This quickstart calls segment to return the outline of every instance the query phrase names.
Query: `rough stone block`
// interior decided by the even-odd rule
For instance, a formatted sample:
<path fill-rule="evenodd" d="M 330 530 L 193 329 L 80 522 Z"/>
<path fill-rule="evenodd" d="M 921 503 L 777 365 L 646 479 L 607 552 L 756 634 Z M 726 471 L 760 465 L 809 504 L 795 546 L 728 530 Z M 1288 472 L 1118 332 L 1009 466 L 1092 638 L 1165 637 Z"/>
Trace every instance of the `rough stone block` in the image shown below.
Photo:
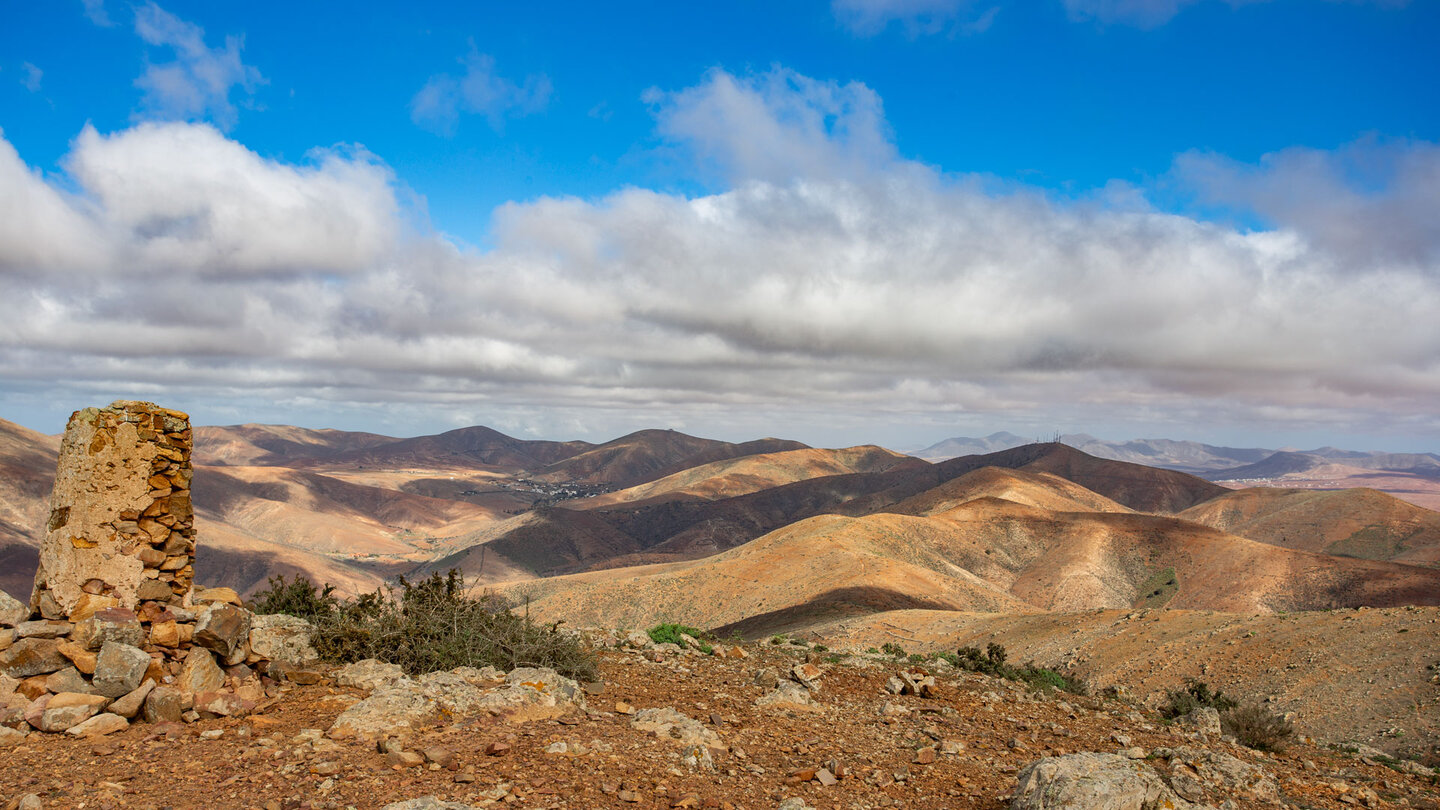
<path fill-rule="evenodd" d="M 189 592 L 188 574 L 160 584 L 145 576 L 156 569 L 136 553 L 146 547 L 167 543 L 173 534 L 194 535 L 193 525 L 176 530 L 181 520 L 169 512 L 172 490 L 187 489 L 192 475 L 189 430 L 167 433 L 154 427 L 164 410 L 148 402 L 117 401 L 106 408 L 85 408 L 71 415 L 60 449 L 47 532 L 42 541 L 33 600 L 46 618 L 83 618 L 85 613 L 111 603 L 133 609 L 147 595 L 157 600 L 186 602 Z M 178 571 L 189 570 L 194 543 L 187 543 L 188 549 L 161 563 Z M 158 585 L 164 585 L 168 593 L 158 593 Z"/>
<path fill-rule="evenodd" d="M 127 719 L 116 714 L 107 712 L 99 714 L 67 729 L 65 733 L 78 737 L 93 737 L 106 735 L 127 729 L 129 724 Z"/>
<path fill-rule="evenodd" d="M 213 603 L 200 612 L 195 628 L 194 643 L 216 653 L 223 658 L 230 658 L 238 648 L 248 639 L 251 623 L 251 614 L 243 608 L 224 603 Z"/>
<path fill-rule="evenodd" d="M 143 707 L 146 699 L 156 685 L 155 681 L 146 680 L 135 690 L 117 699 L 108 707 L 110 712 L 127 719 L 135 717 Z"/>
<path fill-rule="evenodd" d="M 40 619 L 22 622 L 14 627 L 18 638 L 41 638 L 52 639 L 67 636 L 71 633 L 73 626 L 70 622 Z"/>
<path fill-rule="evenodd" d="M 222 671 L 209 651 L 200 647 L 193 647 L 187 655 L 182 666 L 176 685 L 181 692 L 196 694 L 218 690 L 224 685 L 225 679 Z"/>
<path fill-rule="evenodd" d="M 13 627 L 27 620 L 31 615 L 30 608 L 4 591 L 0 591 L 0 626 Z"/>
<path fill-rule="evenodd" d="M 44 707 L 37 727 L 42 731 L 57 733 L 65 731 L 94 716 L 109 703 L 109 699 L 99 695 L 76 693 L 62 693 L 53 696 Z"/>
<path fill-rule="evenodd" d="M 151 723 L 172 722 L 176 723 L 180 722 L 183 711 L 182 698 L 180 691 L 174 687 L 166 686 L 157 686 L 147 696 L 144 705 L 144 717 L 146 722 Z"/>
<path fill-rule="evenodd" d="M 46 679 L 45 686 L 46 690 L 52 693 L 74 692 L 92 694 L 97 693 L 93 686 L 84 678 L 76 667 L 67 667 L 49 675 Z"/>
<path fill-rule="evenodd" d="M 253 652 L 271 661 L 281 661 L 302 666 L 315 662 L 320 657 L 311 644 L 315 627 L 304 619 L 283 614 L 255 615 L 251 620 L 249 640 Z"/>
<path fill-rule="evenodd" d="M 123 608 L 111 608 L 97 611 L 92 617 L 78 623 L 72 634 L 72 639 L 89 650 L 98 651 L 106 642 L 115 642 L 135 646 L 142 644 L 144 639 L 144 630 L 135 611 Z"/>
<path fill-rule="evenodd" d="M 69 661 L 59 651 L 60 643 L 57 639 L 34 638 L 27 638 L 19 640 L 8 649 L 0 653 L 0 672 L 18 679 L 55 672 L 69 665 Z"/>
<path fill-rule="evenodd" d="M 109 698 L 117 698 L 133 691 L 139 687 L 151 662 L 150 656 L 138 647 L 115 642 L 107 642 L 98 653 L 93 683 L 96 692 Z"/>

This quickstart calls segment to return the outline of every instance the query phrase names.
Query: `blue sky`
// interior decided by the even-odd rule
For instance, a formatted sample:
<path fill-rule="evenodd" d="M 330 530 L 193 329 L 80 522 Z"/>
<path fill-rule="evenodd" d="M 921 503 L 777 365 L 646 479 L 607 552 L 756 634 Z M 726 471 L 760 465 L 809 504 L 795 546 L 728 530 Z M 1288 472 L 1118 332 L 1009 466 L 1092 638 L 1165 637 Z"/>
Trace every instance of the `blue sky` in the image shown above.
<path fill-rule="evenodd" d="M 479 421 L 524 436 L 601 438 L 656 424 L 735 439 L 776 433 L 826 445 L 873 440 L 903 447 L 990 429 L 1209 439 L 1216 442 L 1437 449 L 1440 430 L 1440 334 L 1427 307 L 1440 301 L 1440 92 L 1433 43 L 1440 34 L 1440 3 L 1175 0 L 892 0 L 611 7 L 588 4 L 348 4 L 342 14 L 324 6 L 264 3 L 0 2 L 0 164 L 0 290 L 21 314 L 0 330 L 0 416 L 53 432 L 72 408 L 114 396 L 145 396 L 191 408 L 200 422 L 277 421 L 416 434 Z"/>

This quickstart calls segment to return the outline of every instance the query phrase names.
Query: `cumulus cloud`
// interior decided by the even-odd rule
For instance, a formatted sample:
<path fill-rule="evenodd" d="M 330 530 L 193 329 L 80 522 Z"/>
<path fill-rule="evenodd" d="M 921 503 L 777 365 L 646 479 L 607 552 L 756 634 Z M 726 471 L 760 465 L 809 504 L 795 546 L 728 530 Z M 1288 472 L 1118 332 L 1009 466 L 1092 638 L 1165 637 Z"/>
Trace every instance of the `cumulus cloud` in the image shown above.
<path fill-rule="evenodd" d="M 896 23 L 910 36 L 948 32 L 979 33 L 989 28 L 999 10 L 999 6 L 982 5 L 972 0 L 832 0 L 832 12 L 843 25 L 859 36 L 873 36 L 881 33 Z"/>
<path fill-rule="evenodd" d="M 870 173 L 875 166 L 894 164 L 896 155 L 879 96 L 864 84 L 814 80 L 782 67 L 743 79 L 719 69 L 709 71 L 699 85 L 669 94 L 652 87 L 643 98 L 655 107 L 659 133 L 692 152 L 695 158 L 734 180 L 763 180 L 781 183 L 804 177 L 819 178 L 855 177 Z"/>
<path fill-rule="evenodd" d="M 0 183 L 17 193 L 4 195 L 10 208 L 0 220 L 0 273 L 124 274 L 139 281 L 179 271 L 198 276 L 340 274 L 361 271 L 390 253 L 402 233 L 391 171 L 364 150 L 343 147 L 312 151 L 308 165 L 292 166 L 265 160 L 206 124 L 146 123 L 113 135 L 102 135 L 88 125 L 74 141 L 64 166 L 81 193 L 70 197 L 29 170 L 7 142 L 0 149 Z"/>
<path fill-rule="evenodd" d="M 1183 425 L 1218 419 L 1440 430 L 1433 404 L 1440 395 L 1440 277 L 1433 252 L 1410 250 L 1402 261 L 1316 236 L 1329 213 L 1279 206 L 1274 227 L 1253 231 L 1152 210 L 1141 199 L 1066 201 L 1020 185 L 1003 190 L 906 160 L 892 146 L 878 97 L 865 85 L 823 83 L 779 68 L 753 77 L 711 71 L 693 88 L 650 94 L 660 131 L 729 180 L 725 190 L 692 198 L 631 187 L 599 199 L 551 198 L 502 206 L 492 218 L 493 250 L 462 251 L 413 220 L 396 177 L 373 156 L 347 149 L 322 150 L 300 166 L 264 159 L 202 124 L 150 124 L 107 136 L 87 130 L 74 142 L 63 181 L 47 181 L 3 143 L 0 158 L 0 288 L 10 315 L 0 323 L 0 376 L 12 385 L 83 385 L 140 395 L 150 388 L 190 391 L 212 403 L 247 397 L 331 407 L 437 411 L 522 432 L 544 418 L 557 431 L 601 413 L 624 414 L 628 423 L 712 426 L 744 420 L 751 435 L 785 424 L 925 419 L 956 412 L 1069 419 L 1117 413 Z M 1182 160 L 1176 174 L 1202 172 L 1209 192 L 1259 200 L 1270 185 L 1345 176 L 1349 147 L 1307 163 L 1288 156 L 1241 168 L 1204 155 Z M 1385 199 L 1407 211 L 1406 233 L 1433 234 L 1438 208 L 1400 176 L 1431 159 L 1433 143 L 1382 144 L 1397 168 L 1382 188 L 1345 181 L 1338 187 L 1366 205 Z"/>
<path fill-rule="evenodd" d="M 942 33 L 981 33 L 990 27 L 1000 9 L 999 5 L 982 4 L 974 0 L 832 0 L 832 12 L 838 20 L 856 35 L 871 36 L 879 34 L 896 24 L 911 36 Z M 1169 22 L 1183 9 L 1202 0 L 1059 0 L 1072 20 L 1155 28 Z M 1408 5 L 1409 0 L 1348 0 L 1355 3 L 1394 8 Z M 1225 0 L 1230 6 L 1238 6 L 1266 2 L 1270 0 Z M 1333 3 L 1347 0 L 1328 0 Z"/>
<path fill-rule="evenodd" d="M 1440 264 L 1440 157 L 1440 144 L 1369 137 L 1332 151 L 1298 147 L 1264 155 L 1257 164 L 1244 164 L 1218 155 L 1194 152 L 1184 154 L 1176 161 L 1176 174 L 1207 203 L 1229 206 L 1257 215 L 1273 225 L 1292 229 L 1350 265 L 1363 268 L 1382 262 L 1402 262 L 1433 268 Z"/>
<path fill-rule="evenodd" d="M 1119 24 L 1149 29 L 1163 25 L 1171 20 L 1185 8 L 1202 0 L 1061 0 L 1071 18 L 1077 20 L 1092 20 L 1105 24 Z M 1398 8 L 1408 5 L 1409 0 L 1326 0 L 1330 2 L 1349 2 L 1360 5 L 1373 5 L 1385 8 Z M 1270 0 L 1225 0 L 1232 7 L 1268 2 Z"/>
<path fill-rule="evenodd" d="M 199 26 L 180 19 L 151 2 L 135 10 L 135 32 L 148 44 L 173 51 L 174 60 L 162 63 L 150 62 L 135 84 L 143 93 L 141 104 L 145 116 L 184 120 L 209 119 L 224 129 L 232 128 L 238 116 L 230 95 L 237 90 L 248 98 L 265 80 L 257 69 L 242 62 L 243 37 L 227 36 L 224 47 L 211 48 L 205 44 L 204 30 Z"/>
<path fill-rule="evenodd" d="M 531 74 L 519 83 L 496 73 L 494 57 L 477 52 L 472 41 L 469 53 L 461 61 L 465 71 L 461 74 L 437 74 L 430 77 L 411 102 L 411 116 L 414 123 L 437 134 L 454 135 L 461 113 L 483 115 L 492 129 L 501 133 L 507 118 L 524 116 L 543 111 L 548 104 L 553 88 L 550 79 L 544 74 Z"/>
<path fill-rule="evenodd" d="M 23 62 L 22 66 L 25 76 L 20 80 L 22 85 L 29 91 L 33 93 L 40 91 L 43 75 L 43 71 L 32 63 L 28 62 Z"/>
<path fill-rule="evenodd" d="M 104 0 L 81 0 L 86 16 L 94 24 L 104 27 L 109 27 L 114 25 L 105 8 L 104 4 Z"/>

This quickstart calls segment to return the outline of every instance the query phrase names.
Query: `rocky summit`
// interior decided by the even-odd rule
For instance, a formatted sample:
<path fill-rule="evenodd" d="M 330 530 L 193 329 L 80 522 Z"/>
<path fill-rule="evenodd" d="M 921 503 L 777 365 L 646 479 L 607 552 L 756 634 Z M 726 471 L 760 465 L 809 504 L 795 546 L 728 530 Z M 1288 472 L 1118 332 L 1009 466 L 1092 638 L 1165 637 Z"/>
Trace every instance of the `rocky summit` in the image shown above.
<path fill-rule="evenodd" d="M 544 669 L 459 669 L 414 677 L 376 661 L 308 670 L 315 680 L 262 677 L 263 699 L 243 714 L 201 710 L 213 698 L 200 698 L 178 718 L 157 717 L 98 736 L 17 731 L 14 720 L 0 730 L 0 782 L 12 807 L 331 809 L 532 807 L 537 808 L 982 808 L 1030 810 L 1045 808 L 1440 808 L 1435 770 L 1365 749 L 1337 747 L 1302 738 L 1276 754 L 1250 750 L 1203 722 L 1171 723 L 1123 696 L 1082 696 L 955 669 L 941 660 L 918 665 L 881 654 L 841 655 L 802 641 L 711 646 L 711 652 L 650 642 L 644 633 L 587 631 L 585 635 L 600 651 L 600 678 L 581 684 Z M 108 698 L 57 695 L 49 701 L 78 717 Z"/>

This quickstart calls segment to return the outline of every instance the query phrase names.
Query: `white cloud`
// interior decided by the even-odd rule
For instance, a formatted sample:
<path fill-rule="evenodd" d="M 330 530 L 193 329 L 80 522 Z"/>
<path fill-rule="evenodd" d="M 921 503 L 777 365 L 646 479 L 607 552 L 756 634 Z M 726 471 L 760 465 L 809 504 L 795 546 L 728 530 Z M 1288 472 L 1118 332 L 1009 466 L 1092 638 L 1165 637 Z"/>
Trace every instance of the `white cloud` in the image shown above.
<path fill-rule="evenodd" d="M 225 130 L 234 125 L 238 114 L 230 94 L 238 89 L 243 96 L 250 96 L 265 80 L 257 69 L 242 62 L 243 37 L 226 36 L 224 48 L 211 48 L 205 44 L 203 28 L 180 19 L 151 2 L 135 10 L 135 31 L 148 44 L 174 50 L 174 60 L 166 63 L 150 63 L 134 84 L 143 91 L 142 106 L 145 116 L 184 120 L 210 120 Z"/>
<path fill-rule="evenodd" d="M 1093 20 L 1103 24 L 1114 24 L 1129 25 L 1141 28 L 1154 28 L 1165 24 L 1187 7 L 1201 2 L 1201 0 L 1061 0 L 1073 20 Z M 1347 2 L 1358 5 L 1373 5 L 1385 8 L 1399 8 L 1408 5 L 1409 0 L 1327 0 L 1327 2 Z M 1263 3 L 1271 0 L 1224 0 L 1232 7 Z"/>
<path fill-rule="evenodd" d="M 1175 167 L 1179 177 L 1208 203 L 1232 206 L 1258 215 L 1272 224 L 1292 229 L 1347 263 L 1364 268 L 1380 262 L 1405 262 L 1435 268 L 1440 260 L 1440 144 L 1368 137 L 1333 151 L 1296 147 L 1263 156 L 1257 165 L 1248 165 L 1217 155 L 1193 152 L 1180 156 Z"/>
<path fill-rule="evenodd" d="M 304 407 L 465 414 L 473 421 L 739 424 L 756 435 L 789 425 L 930 420 L 961 412 L 1055 425 L 1124 415 L 1183 426 L 1206 420 L 1404 427 L 1414 435 L 1440 435 L 1433 404 L 1440 395 L 1440 268 L 1433 252 L 1409 250 L 1402 259 L 1319 237 L 1332 214 L 1278 203 L 1275 229 L 1252 232 L 1152 210 L 1132 194 L 1075 203 L 1019 186 L 1004 192 L 903 159 L 889 141 L 879 99 L 865 85 L 818 82 L 780 69 L 750 78 L 713 71 L 695 88 L 650 95 L 664 136 L 691 149 L 731 183 L 727 191 L 695 198 L 630 188 L 596 200 L 552 198 L 503 206 L 493 217 L 494 250 L 471 254 L 414 225 L 393 175 L 371 155 L 323 150 L 301 167 L 262 158 L 205 125 L 151 124 L 107 136 L 87 130 L 74 143 L 63 181 L 48 181 L 0 145 L 0 288 L 9 316 L 0 323 L 0 376 L 12 390 L 30 384 L 140 395 L 149 387 L 231 407 L 244 398 Z M 1186 158 L 1177 173 L 1206 171 L 1214 188 L 1262 200 L 1259 190 L 1306 182 L 1376 205 L 1423 245 L 1437 222 L 1424 177 L 1400 178 L 1430 164 L 1434 143 L 1383 144 L 1396 168 L 1387 186 L 1332 185 L 1351 148 L 1308 161 L 1289 156 L 1241 168 L 1207 158 Z"/>
<path fill-rule="evenodd" d="M 7 142 L 0 151 L 0 183 L 18 193 L 3 196 L 13 207 L 0 220 L 0 271 L 119 274 L 136 279 L 153 279 L 180 270 L 201 276 L 334 274 L 356 272 L 380 261 L 393 250 L 401 231 L 391 172 L 365 151 L 342 148 L 313 151 L 309 165 L 289 166 L 265 160 L 207 125 L 146 123 L 107 137 L 88 127 L 76 139 L 64 166 L 82 193 L 77 197 L 66 196 L 25 167 Z"/>
<path fill-rule="evenodd" d="M 493 57 L 478 52 L 472 43 L 468 54 L 461 62 L 465 69 L 462 75 L 440 74 L 432 75 L 411 101 L 411 118 L 416 124 L 438 134 L 449 135 L 455 133 L 461 113 L 484 115 L 492 130 L 502 132 L 506 118 L 525 116 L 543 111 L 548 104 L 553 88 L 550 79 L 544 74 L 531 74 L 520 83 L 497 74 Z"/>
<path fill-rule="evenodd" d="M 114 25 L 113 21 L 109 17 L 104 5 L 104 0 L 81 0 L 86 16 L 94 24 L 104 27 L 109 27 Z"/>
<path fill-rule="evenodd" d="M 32 63 L 23 61 L 22 65 L 25 75 L 21 80 L 21 84 L 29 91 L 33 93 L 40 91 L 43 75 L 43 71 Z"/>
<path fill-rule="evenodd" d="M 879 96 L 864 84 L 818 81 L 786 69 L 778 68 L 743 79 L 719 69 L 709 71 L 699 85 L 669 94 L 653 88 L 643 98 L 655 107 L 659 133 L 690 150 L 699 161 L 730 176 L 726 179 L 755 179 L 783 183 L 800 178 L 833 179 L 868 174 L 875 165 L 894 163 L 896 155 Z"/>
<path fill-rule="evenodd" d="M 944 33 L 982 33 L 990 27 L 1001 6 L 980 3 L 976 0 L 832 0 L 832 11 L 836 18 L 858 36 L 878 35 L 895 23 L 910 36 Z M 1127 25 L 1142 28 L 1154 28 L 1169 22 L 1183 9 L 1203 0 L 1060 0 L 1072 20 Z M 1331 2 L 1349 2 L 1395 8 L 1406 6 L 1410 0 L 1327 0 Z M 1232 7 L 1266 2 L 1270 0 L 1224 0 Z"/>
<path fill-rule="evenodd" d="M 1102 23 L 1117 23 L 1143 28 L 1153 28 L 1168 22 L 1185 7 L 1196 3 L 1200 0 L 1061 0 L 1072 19 L 1081 20 L 1092 19 Z"/>
<path fill-rule="evenodd" d="M 910 36 L 955 31 L 970 33 L 984 32 L 991 24 L 1000 6 L 979 5 L 975 0 L 832 0 L 832 11 L 839 21 L 857 35 L 870 36 L 880 34 L 893 24 L 898 24 Z"/>

